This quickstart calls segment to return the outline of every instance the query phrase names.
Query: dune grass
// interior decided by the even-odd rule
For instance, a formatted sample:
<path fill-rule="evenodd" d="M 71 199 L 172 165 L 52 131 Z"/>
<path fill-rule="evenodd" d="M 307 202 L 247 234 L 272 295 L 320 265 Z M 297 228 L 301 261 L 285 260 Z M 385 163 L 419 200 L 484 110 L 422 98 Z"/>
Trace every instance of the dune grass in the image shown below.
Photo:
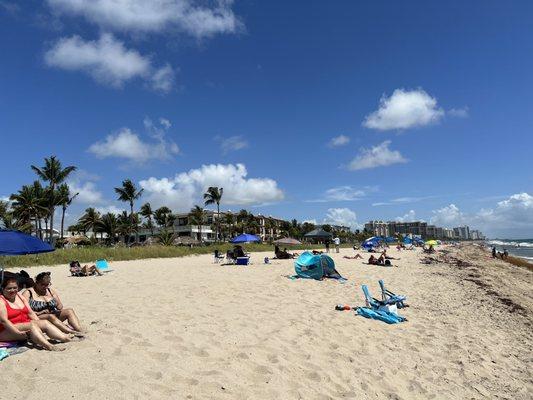
<path fill-rule="evenodd" d="M 507 256 L 505 260 L 506 261 L 516 266 L 526 268 L 531 271 L 533 271 L 533 264 L 527 260 L 520 258 L 512 256 Z"/>
<path fill-rule="evenodd" d="M 137 260 L 155 258 L 166 258 L 190 256 L 191 255 L 212 254 L 216 248 L 223 253 L 232 248 L 233 244 L 225 243 L 223 244 L 215 244 L 190 248 L 185 246 L 163 246 L 159 245 L 132 247 L 106 247 L 94 246 L 80 247 L 68 249 L 59 249 L 53 252 L 36 255 L 31 255 L 8 257 L 0 257 L 0 266 L 7 267 L 29 267 L 33 266 L 66 265 L 73 260 L 77 260 L 81 263 L 93 263 L 98 259 L 105 259 L 112 261 Z M 266 244 L 245 244 L 244 247 L 247 252 L 270 252 L 273 258 L 273 246 Z M 298 246 L 290 246 L 289 251 L 308 249 L 324 249 L 323 245 L 314 245 L 306 244 Z"/>

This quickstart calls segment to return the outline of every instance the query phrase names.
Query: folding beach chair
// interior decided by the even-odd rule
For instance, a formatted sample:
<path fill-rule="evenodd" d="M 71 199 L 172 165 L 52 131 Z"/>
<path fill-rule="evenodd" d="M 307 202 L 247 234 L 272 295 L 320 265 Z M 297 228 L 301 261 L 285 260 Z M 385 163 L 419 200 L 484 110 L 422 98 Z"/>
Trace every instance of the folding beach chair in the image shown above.
<path fill-rule="evenodd" d="M 110 272 L 112 271 L 107 261 L 108 260 L 102 259 L 98 260 L 96 260 L 95 264 L 98 269 L 103 273 Z"/>
<path fill-rule="evenodd" d="M 386 301 L 381 301 L 372 297 L 366 285 L 362 285 L 362 289 L 364 294 L 367 305 L 367 307 L 359 307 L 356 309 L 356 313 L 367 318 L 379 320 L 391 324 L 407 321 L 406 318 L 397 314 L 397 307 L 395 303 L 389 303 Z"/>
<path fill-rule="evenodd" d="M 226 258 L 225 257 L 225 256 L 220 253 L 219 250 L 215 250 L 214 253 L 214 263 L 219 263 Z"/>
<path fill-rule="evenodd" d="M 399 309 L 403 308 L 410 306 L 404 303 L 406 300 L 406 296 L 401 295 L 397 295 L 394 293 L 386 289 L 383 280 L 379 280 L 379 284 L 382 292 L 382 301 L 386 304 L 396 304 L 396 305 Z"/>

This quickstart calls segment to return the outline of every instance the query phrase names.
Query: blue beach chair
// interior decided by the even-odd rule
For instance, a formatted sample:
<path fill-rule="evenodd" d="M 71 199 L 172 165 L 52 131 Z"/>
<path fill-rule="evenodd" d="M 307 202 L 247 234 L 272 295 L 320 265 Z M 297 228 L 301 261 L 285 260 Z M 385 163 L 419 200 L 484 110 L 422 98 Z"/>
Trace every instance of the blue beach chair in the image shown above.
<path fill-rule="evenodd" d="M 395 308 L 396 303 L 394 302 L 382 301 L 372 297 L 366 285 L 362 285 L 362 289 L 365 297 L 366 302 L 369 307 L 359 307 L 356 309 L 356 313 L 367 318 L 379 320 L 387 323 L 392 324 L 406 321 L 406 318 L 398 315 L 394 312 L 388 311 L 391 306 Z"/>
<path fill-rule="evenodd" d="M 250 263 L 250 257 L 237 257 L 236 261 L 236 265 L 249 265 Z"/>
<path fill-rule="evenodd" d="M 397 295 L 394 293 L 386 289 L 383 280 L 379 280 L 379 284 L 382 292 L 382 299 L 381 301 L 386 304 L 396 304 L 396 305 L 399 309 L 408 307 L 409 306 L 403 302 L 405 302 L 407 297 L 402 295 Z"/>

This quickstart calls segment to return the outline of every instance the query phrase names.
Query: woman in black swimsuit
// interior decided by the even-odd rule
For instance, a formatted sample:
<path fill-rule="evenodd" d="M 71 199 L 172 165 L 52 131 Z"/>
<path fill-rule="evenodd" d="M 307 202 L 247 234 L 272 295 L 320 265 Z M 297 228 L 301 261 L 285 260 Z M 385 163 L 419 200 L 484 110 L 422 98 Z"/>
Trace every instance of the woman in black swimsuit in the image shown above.
<path fill-rule="evenodd" d="M 35 277 L 35 287 L 26 290 L 23 294 L 28 300 L 30 307 L 41 320 L 47 320 L 65 333 L 74 334 L 78 334 L 83 331 L 79 320 L 73 309 L 69 308 L 64 308 L 59 296 L 56 290 L 51 288 L 51 281 L 50 272 L 42 272 Z M 67 325 L 62 321 L 68 321 Z"/>

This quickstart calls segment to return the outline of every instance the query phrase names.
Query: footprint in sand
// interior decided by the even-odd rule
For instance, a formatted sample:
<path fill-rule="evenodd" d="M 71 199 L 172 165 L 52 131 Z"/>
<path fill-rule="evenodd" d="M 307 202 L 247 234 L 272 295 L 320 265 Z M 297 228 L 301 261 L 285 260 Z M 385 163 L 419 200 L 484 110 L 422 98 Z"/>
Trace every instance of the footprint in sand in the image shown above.
<path fill-rule="evenodd" d="M 276 355 L 269 355 L 267 358 L 269 362 L 275 364 L 279 362 L 279 360 Z"/>
<path fill-rule="evenodd" d="M 144 374 L 149 378 L 157 380 L 161 380 L 163 376 L 163 374 L 159 371 L 148 371 Z"/>
<path fill-rule="evenodd" d="M 153 359 L 159 361 L 167 361 L 169 357 L 169 354 L 167 353 L 155 352 L 149 352 L 149 356 Z"/>

